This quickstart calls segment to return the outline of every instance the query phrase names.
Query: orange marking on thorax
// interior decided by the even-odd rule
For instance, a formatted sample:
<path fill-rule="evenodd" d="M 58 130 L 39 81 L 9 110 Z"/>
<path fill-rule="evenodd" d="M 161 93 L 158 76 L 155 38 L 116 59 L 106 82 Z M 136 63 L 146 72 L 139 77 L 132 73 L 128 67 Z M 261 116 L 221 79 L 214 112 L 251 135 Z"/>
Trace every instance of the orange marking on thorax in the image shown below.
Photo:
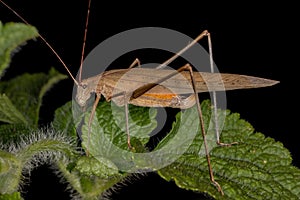
<path fill-rule="evenodd" d="M 149 94 L 145 93 L 144 95 L 143 93 L 143 96 L 147 96 L 158 99 L 172 99 L 178 95 L 174 94 L 171 94 L 173 93 L 167 94 Z"/>

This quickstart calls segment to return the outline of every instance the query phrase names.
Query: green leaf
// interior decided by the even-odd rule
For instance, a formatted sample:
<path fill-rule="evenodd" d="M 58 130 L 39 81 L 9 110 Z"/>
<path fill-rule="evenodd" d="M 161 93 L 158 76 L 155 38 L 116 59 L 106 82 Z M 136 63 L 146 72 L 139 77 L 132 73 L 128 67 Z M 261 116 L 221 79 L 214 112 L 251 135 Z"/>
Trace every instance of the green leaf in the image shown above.
<path fill-rule="evenodd" d="M 20 192 L 15 192 L 11 194 L 0 194 L 0 200 L 22 200 L 23 198 L 21 196 Z"/>
<path fill-rule="evenodd" d="M 118 167 L 120 171 L 127 171 L 136 170 L 136 165 L 132 162 L 133 156 L 133 152 L 129 150 L 127 142 L 127 135 L 125 129 L 125 114 L 124 107 L 118 107 L 112 102 L 101 101 L 97 106 L 96 115 L 92 122 L 90 136 L 88 135 L 89 131 L 88 122 L 90 114 L 86 114 L 85 123 L 82 128 L 82 136 L 83 140 L 82 144 L 86 151 L 96 158 L 102 159 L 103 157 L 110 160 Z M 130 105 L 129 108 L 129 127 L 131 139 L 131 145 L 135 148 L 135 152 L 145 152 L 146 150 L 144 146 L 148 142 L 150 137 L 149 134 L 153 131 L 157 124 L 155 118 L 156 114 L 156 110 L 152 108 L 139 107 Z"/>
<path fill-rule="evenodd" d="M 55 132 L 51 129 L 40 129 L 40 130 L 33 132 L 25 137 L 23 137 L 21 141 L 16 144 L 4 145 L 0 151 L 0 194 L 10 194 L 18 190 L 22 182 L 24 173 L 29 172 L 35 167 L 37 167 L 39 164 L 56 162 L 60 160 L 70 160 L 73 158 L 78 156 L 75 150 L 75 141 L 67 137 L 60 133 Z"/>
<path fill-rule="evenodd" d="M 10 62 L 10 57 L 14 49 L 16 49 L 19 45 L 23 44 L 26 40 L 32 39 L 38 36 L 38 33 L 36 29 L 32 26 L 23 24 L 24 23 L 6 23 L 4 26 L 0 20 L 0 79 L 3 74 L 5 70 L 8 66 Z"/>
<path fill-rule="evenodd" d="M 95 175 L 96 176 L 103 178 L 107 178 L 114 175 L 118 173 L 118 168 L 109 160 L 104 158 L 98 159 L 98 160 L 92 157 L 90 157 L 82 156 L 77 162 L 76 167 L 75 169 L 82 174 L 89 176 Z"/>
<path fill-rule="evenodd" d="M 56 109 L 53 122 L 52 123 L 53 126 L 55 130 L 60 131 L 62 131 L 67 135 L 74 138 L 74 139 L 77 138 L 76 128 L 73 117 L 72 112 L 72 101 L 69 101 L 64 105 L 57 109 Z"/>
<path fill-rule="evenodd" d="M 0 161 L 1 165 L 0 176 L 0 194 L 10 194 L 16 192 L 19 186 L 20 181 L 22 173 L 21 163 L 19 159 L 13 154 L 5 151 L 0 150 Z"/>
<path fill-rule="evenodd" d="M 219 121 L 224 120 L 224 124 L 221 135 L 221 141 L 225 143 L 238 142 L 238 144 L 228 147 L 223 147 L 215 145 L 214 132 L 211 128 L 207 128 L 210 123 L 211 113 L 211 107 L 208 101 L 203 101 L 202 106 L 203 114 L 207 131 L 208 144 L 210 147 L 211 164 L 213 169 L 215 179 L 221 186 L 225 194 L 224 197 L 219 193 L 214 185 L 211 184 L 209 176 L 207 160 L 203 151 L 204 150 L 202 137 L 199 129 L 197 134 L 186 152 L 179 157 L 176 161 L 166 167 L 159 170 L 160 176 L 169 181 L 174 180 L 177 185 L 182 188 L 199 192 L 203 192 L 208 194 L 216 199 L 300 199 L 300 170 L 290 164 L 292 159 L 288 150 L 280 143 L 271 138 L 266 138 L 262 133 L 254 133 L 253 127 L 247 122 L 241 119 L 239 114 L 226 111 L 219 111 Z M 196 108 L 194 107 L 178 115 L 177 120 L 173 127 L 172 131 L 161 141 L 156 150 L 161 149 L 176 138 L 176 135 L 184 133 L 187 135 L 193 134 L 193 127 L 199 127 L 198 117 Z M 175 149 L 170 149 L 170 156 L 177 155 Z"/>
<path fill-rule="evenodd" d="M 16 143 L 20 142 L 22 139 L 22 137 L 30 135 L 32 131 L 32 129 L 28 126 L 24 124 L 3 124 L 1 125 L 0 126 L 0 140 L 2 144 L 10 144 L 12 141 Z"/>
<path fill-rule="evenodd" d="M 104 195 L 106 191 L 112 187 L 117 183 L 123 180 L 128 175 L 124 173 L 120 173 L 118 167 L 110 160 L 104 157 L 98 156 L 97 155 L 97 159 L 91 156 L 81 156 L 73 163 L 66 163 L 62 161 L 58 162 L 59 170 L 62 175 L 67 181 L 74 190 L 84 199 L 97 199 L 101 196 Z M 84 115 L 81 111 L 80 107 L 75 103 L 70 101 L 63 106 L 59 108 L 55 111 L 55 117 L 53 123 L 53 127 L 57 130 L 63 130 L 64 133 L 74 138 L 76 135 L 75 123 L 76 126 L 80 126 L 82 122 Z"/>
<path fill-rule="evenodd" d="M 46 162 L 53 161 L 50 159 L 58 160 L 62 157 L 70 158 L 76 155 L 75 148 L 75 141 L 71 138 L 65 136 L 64 134 L 51 129 L 41 129 L 31 133 L 29 137 L 24 138 L 21 144 L 18 144 L 19 146 L 16 154 L 19 160 L 21 160 L 22 164 L 30 164 L 25 168 L 30 168 L 32 163 L 34 168 L 35 162 L 30 163 L 32 159 L 34 160 L 35 158 L 39 159 L 39 162 Z"/>
<path fill-rule="evenodd" d="M 96 159 L 92 157 L 81 156 L 75 164 L 67 164 L 61 161 L 58 164 L 60 172 L 74 190 L 79 194 L 82 199 L 99 199 L 99 197 L 104 196 L 107 190 L 112 188 L 115 184 L 120 182 L 129 175 L 119 172 L 117 167 L 109 160 L 104 158 L 100 159 Z"/>
<path fill-rule="evenodd" d="M 13 104 L 8 97 L 4 94 L 0 95 L 0 121 L 12 124 L 27 124 L 27 122 L 25 118 L 18 110 Z"/>
<path fill-rule="evenodd" d="M 14 106 L 14 107 L 18 109 L 27 122 L 31 127 L 37 127 L 38 123 L 40 106 L 42 102 L 42 98 L 47 91 L 56 83 L 61 80 L 62 80 L 68 77 L 57 72 L 53 67 L 48 74 L 43 73 L 29 74 L 24 74 L 10 80 L 1 82 L 0 85 L 0 93 L 4 93 L 10 100 Z"/>

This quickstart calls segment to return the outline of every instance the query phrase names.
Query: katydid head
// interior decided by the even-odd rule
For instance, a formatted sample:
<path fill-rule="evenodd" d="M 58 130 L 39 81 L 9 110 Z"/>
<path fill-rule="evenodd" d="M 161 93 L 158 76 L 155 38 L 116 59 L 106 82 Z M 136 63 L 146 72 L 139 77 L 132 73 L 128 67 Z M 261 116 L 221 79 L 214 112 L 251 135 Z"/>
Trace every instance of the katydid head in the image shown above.
<path fill-rule="evenodd" d="M 87 84 L 83 83 L 82 83 L 78 85 L 77 88 L 76 98 L 76 102 L 82 107 L 86 106 L 86 104 L 88 100 L 91 96 L 91 91 L 90 93 L 89 88 Z"/>
<path fill-rule="evenodd" d="M 81 81 L 77 86 L 77 90 L 75 99 L 78 104 L 82 107 L 86 106 L 87 101 L 91 98 L 92 93 L 95 93 L 97 85 L 97 81 L 93 80 L 96 78 L 92 77 Z"/>

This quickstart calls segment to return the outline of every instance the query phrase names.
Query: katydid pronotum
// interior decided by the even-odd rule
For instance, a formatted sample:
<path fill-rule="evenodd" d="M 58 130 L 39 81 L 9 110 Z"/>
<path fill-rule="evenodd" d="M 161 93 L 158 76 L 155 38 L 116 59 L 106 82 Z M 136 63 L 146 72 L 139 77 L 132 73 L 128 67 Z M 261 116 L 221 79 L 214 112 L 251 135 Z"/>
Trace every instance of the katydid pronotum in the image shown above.
<path fill-rule="evenodd" d="M 220 142 L 218 128 L 218 124 L 216 112 L 217 107 L 215 91 L 218 91 L 272 86 L 279 82 L 277 81 L 250 76 L 232 74 L 214 73 L 213 68 L 212 46 L 209 32 L 205 30 L 189 44 L 169 59 L 154 69 L 145 68 L 141 68 L 139 59 L 135 59 L 133 63 L 126 69 L 110 70 L 89 78 L 82 80 L 81 76 L 84 54 L 91 0 L 89 0 L 88 10 L 87 14 L 79 75 L 79 79 L 77 81 L 69 70 L 67 66 L 61 58 L 48 42 L 40 35 L 41 38 L 56 56 L 63 65 L 74 82 L 77 86 L 77 90 L 76 101 L 80 106 L 85 107 L 87 102 L 95 92 L 96 96 L 89 119 L 88 124 L 89 129 L 87 145 L 87 155 L 89 155 L 90 129 L 97 106 L 102 94 L 107 101 L 113 100 L 118 106 L 124 106 L 125 110 L 127 141 L 129 149 L 133 149 L 130 142 L 130 131 L 128 127 L 128 104 L 147 107 L 169 107 L 186 109 L 196 104 L 206 156 L 210 178 L 213 184 L 222 195 L 224 194 L 219 183 L 215 180 L 206 141 L 206 136 L 201 107 L 198 93 L 203 92 L 212 92 L 213 98 L 216 136 L 218 145 L 229 146 L 237 143 L 225 144 Z M 175 71 L 171 70 L 162 69 L 174 60 L 204 37 L 208 37 L 209 55 L 211 69 L 211 73 L 199 72 L 194 72 L 190 64 L 186 64 Z M 1 0 L 4 5 L 18 16 L 21 20 L 27 24 L 29 23 L 5 3 Z M 123 84 L 118 84 L 121 80 Z M 130 76 L 126 77 L 129 72 Z M 210 87 L 206 87 L 209 83 Z M 151 73 L 151 78 L 148 77 Z"/>

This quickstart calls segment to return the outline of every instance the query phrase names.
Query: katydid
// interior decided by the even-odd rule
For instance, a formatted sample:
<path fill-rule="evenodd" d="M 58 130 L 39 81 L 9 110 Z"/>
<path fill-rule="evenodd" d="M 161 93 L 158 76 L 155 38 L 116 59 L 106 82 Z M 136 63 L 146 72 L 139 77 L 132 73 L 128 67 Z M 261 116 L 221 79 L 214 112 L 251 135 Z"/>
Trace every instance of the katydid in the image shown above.
<path fill-rule="evenodd" d="M 128 104 L 147 107 L 168 107 L 185 109 L 196 105 L 197 109 L 206 156 L 210 178 L 211 181 L 222 195 L 224 194 L 221 187 L 217 181 L 215 181 L 212 168 L 206 140 L 206 136 L 201 107 L 198 93 L 205 92 L 213 92 L 213 101 L 215 113 L 215 127 L 218 145 L 230 146 L 237 143 L 225 144 L 220 142 L 216 114 L 216 97 L 215 92 L 218 91 L 264 87 L 271 86 L 278 83 L 278 81 L 250 76 L 234 74 L 220 73 L 214 73 L 213 69 L 212 48 L 210 36 L 209 32 L 205 30 L 189 44 L 169 59 L 155 68 L 142 68 L 139 59 L 136 59 L 129 67 L 124 69 L 110 70 L 86 79 L 82 80 L 81 76 L 89 17 L 91 0 L 89 0 L 82 51 L 81 62 L 78 79 L 77 81 L 69 70 L 67 66 L 58 54 L 40 33 L 39 36 L 46 44 L 56 56 L 65 68 L 77 87 L 76 101 L 81 107 L 85 107 L 92 94 L 96 94 L 96 98 L 94 102 L 88 122 L 89 129 L 86 153 L 89 155 L 90 129 L 97 106 L 102 94 L 107 101 L 113 101 L 119 106 L 125 106 L 125 113 L 127 140 L 129 149 L 133 149 L 130 142 L 130 131 L 128 127 Z M 200 41 L 204 37 L 208 38 L 211 72 L 197 72 L 193 71 L 192 66 L 188 63 L 177 70 L 161 69 L 169 64 L 192 46 Z M 24 23 L 29 24 L 25 19 L 1 0 L 2 5 L 3 4 L 21 19 Z"/>

